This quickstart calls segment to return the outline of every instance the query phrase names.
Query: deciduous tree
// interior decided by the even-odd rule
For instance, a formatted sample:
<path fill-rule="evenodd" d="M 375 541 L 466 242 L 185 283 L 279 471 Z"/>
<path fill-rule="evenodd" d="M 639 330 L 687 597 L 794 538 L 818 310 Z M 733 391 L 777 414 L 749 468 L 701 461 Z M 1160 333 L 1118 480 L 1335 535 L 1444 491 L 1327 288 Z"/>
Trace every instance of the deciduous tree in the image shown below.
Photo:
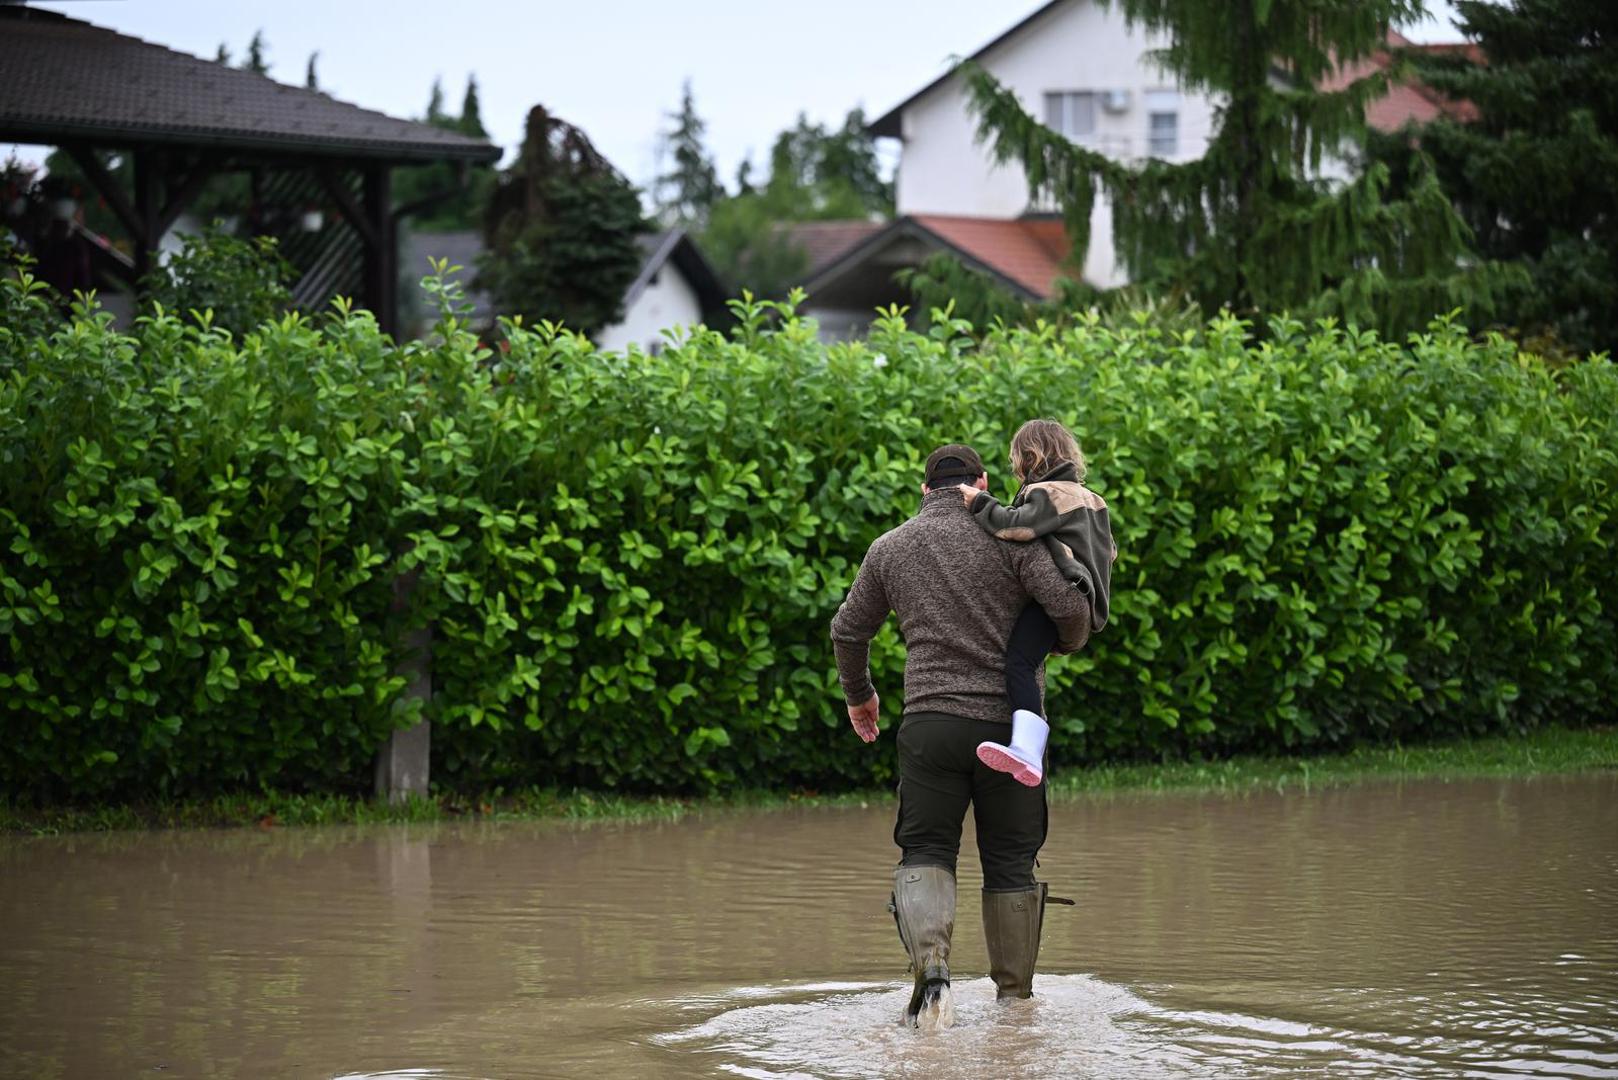
<path fill-rule="evenodd" d="M 535 106 L 528 115 L 523 145 L 517 161 L 500 175 L 489 197 L 484 224 L 486 250 L 479 267 L 477 284 L 489 293 L 501 314 L 523 316 L 530 324 L 539 320 L 559 321 L 573 329 L 591 333 L 621 318 L 624 294 L 643 260 L 636 237 L 647 228 L 636 189 L 595 149 L 583 131 Z"/>

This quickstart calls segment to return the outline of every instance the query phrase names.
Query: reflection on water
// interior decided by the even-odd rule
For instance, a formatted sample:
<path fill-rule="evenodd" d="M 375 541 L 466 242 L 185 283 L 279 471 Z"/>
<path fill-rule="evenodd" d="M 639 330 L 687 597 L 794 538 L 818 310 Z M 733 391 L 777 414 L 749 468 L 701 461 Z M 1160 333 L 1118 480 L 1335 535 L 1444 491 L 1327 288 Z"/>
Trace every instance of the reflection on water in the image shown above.
<path fill-rule="evenodd" d="M 1601 774 L 1530 781 L 1380 785 L 1303 795 L 1110 798 L 1055 804 L 1042 875 L 1080 905 L 1050 910 L 1034 1001 L 997 1004 L 984 973 L 975 867 L 964 861 L 956 949 L 958 1028 L 932 1038 L 898 1027 L 904 959 L 884 905 L 891 859 L 891 807 L 720 814 L 672 824 L 572 826 L 565 824 L 167 833 L 0 840 L 0 1074 L 35 1077 L 172 1076 L 382 1077 L 659 1076 L 829 1077 L 896 1076 L 1616 1076 L 1618 1061 L 1618 777 Z"/>

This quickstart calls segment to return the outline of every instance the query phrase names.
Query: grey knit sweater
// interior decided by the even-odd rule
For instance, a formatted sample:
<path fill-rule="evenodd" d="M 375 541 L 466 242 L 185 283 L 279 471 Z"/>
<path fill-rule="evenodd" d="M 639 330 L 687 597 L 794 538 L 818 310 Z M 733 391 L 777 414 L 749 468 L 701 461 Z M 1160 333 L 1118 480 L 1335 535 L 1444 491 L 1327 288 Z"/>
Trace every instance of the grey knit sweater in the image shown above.
<path fill-rule="evenodd" d="M 1027 603 L 1038 602 L 1059 626 L 1059 653 L 1081 648 L 1089 636 L 1091 616 L 1087 598 L 1063 578 L 1043 544 L 1008 544 L 994 539 L 973 520 L 955 486 L 926 494 L 918 514 L 874 541 L 830 627 L 840 680 L 848 704 L 861 704 L 874 694 L 869 671 L 869 643 L 891 611 L 896 614 L 907 651 L 904 678 L 904 713 L 937 711 L 976 720 L 1009 721 L 1010 707 L 1005 685 L 1005 654 L 1012 626 Z"/>

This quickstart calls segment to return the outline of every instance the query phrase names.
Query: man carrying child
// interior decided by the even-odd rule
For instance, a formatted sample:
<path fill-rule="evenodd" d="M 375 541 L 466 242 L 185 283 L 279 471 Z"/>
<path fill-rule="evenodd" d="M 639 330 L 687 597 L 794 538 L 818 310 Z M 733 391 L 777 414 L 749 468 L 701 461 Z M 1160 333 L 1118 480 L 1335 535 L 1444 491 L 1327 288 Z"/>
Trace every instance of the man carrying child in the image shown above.
<path fill-rule="evenodd" d="M 965 505 L 958 484 L 988 488 L 983 461 L 972 448 L 957 444 L 936 449 L 926 460 L 919 513 L 873 542 L 830 629 L 841 683 L 854 731 L 867 743 L 876 738 L 880 703 L 869 673 L 869 643 L 892 611 L 907 647 L 904 681 L 904 713 L 898 735 L 900 803 L 894 837 L 903 854 L 894 876 L 893 907 L 900 935 L 914 968 L 914 988 L 904 1019 L 921 1028 L 947 1027 L 954 1019 L 948 964 L 955 911 L 955 871 L 965 810 L 973 806 L 984 885 L 982 918 L 998 997 L 1030 997 L 1047 887 L 1034 879 L 1034 860 L 1046 837 L 1045 785 L 1027 786 L 1013 775 L 987 766 L 977 756 L 981 742 L 1011 742 L 1005 661 L 1014 626 L 1029 603 L 1037 603 L 1057 628 L 1056 653 L 1082 648 L 1093 626 L 1090 599 L 1063 576 L 1043 543 L 1007 543 L 982 528 Z"/>

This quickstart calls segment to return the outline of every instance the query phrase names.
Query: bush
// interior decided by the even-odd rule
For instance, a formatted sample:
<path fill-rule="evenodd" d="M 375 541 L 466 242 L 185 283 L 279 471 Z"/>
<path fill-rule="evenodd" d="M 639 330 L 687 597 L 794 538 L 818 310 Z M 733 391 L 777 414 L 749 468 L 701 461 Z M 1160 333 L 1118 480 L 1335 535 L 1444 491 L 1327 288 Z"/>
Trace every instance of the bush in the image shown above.
<path fill-rule="evenodd" d="M 435 778 L 463 788 L 534 782 L 674 791 L 742 785 L 852 786 L 892 777 L 892 740 L 866 749 L 849 734 L 833 673 L 827 625 L 871 539 L 915 510 L 921 458 L 938 442 L 969 439 L 992 461 L 1023 418 L 1055 414 L 1080 432 L 1120 541 L 1111 626 L 1083 653 L 1053 664 L 1051 708 L 1058 759 L 1224 753 L 1609 719 L 1618 676 L 1613 549 L 1618 378 L 1604 361 L 1548 372 L 1498 341 L 1476 346 L 1446 323 L 1402 346 L 1328 326 L 1276 322 L 1260 348 L 1234 319 L 1215 320 L 1199 337 L 1089 322 L 987 334 L 941 317 L 926 336 L 884 317 L 867 343 L 820 344 L 810 323 L 754 303 L 729 338 L 703 329 L 657 355 L 600 353 L 578 335 L 517 328 L 494 354 L 448 317 L 430 342 L 388 345 L 367 313 L 341 310 L 320 325 L 290 314 L 235 341 L 217 330 L 152 316 L 126 336 L 86 313 L 53 335 L 0 341 L 0 788 L 46 800 L 194 793 L 237 787 L 361 788 L 377 741 L 411 717 L 394 670 L 408 629 L 433 625 Z M 872 654 L 891 725 L 899 706 L 903 649 L 890 620 Z"/>
<path fill-rule="evenodd" d="M 289 286 L 297 272 L 281 255 L 273 237 L 237 238 L 211 223 L 200 235 L 183 237 L 181 250 L 149 272 L 141 282 L 145 300 L 181 317 L 204 321 L 239 335 L 276 318 L 294 305 Z"/>

